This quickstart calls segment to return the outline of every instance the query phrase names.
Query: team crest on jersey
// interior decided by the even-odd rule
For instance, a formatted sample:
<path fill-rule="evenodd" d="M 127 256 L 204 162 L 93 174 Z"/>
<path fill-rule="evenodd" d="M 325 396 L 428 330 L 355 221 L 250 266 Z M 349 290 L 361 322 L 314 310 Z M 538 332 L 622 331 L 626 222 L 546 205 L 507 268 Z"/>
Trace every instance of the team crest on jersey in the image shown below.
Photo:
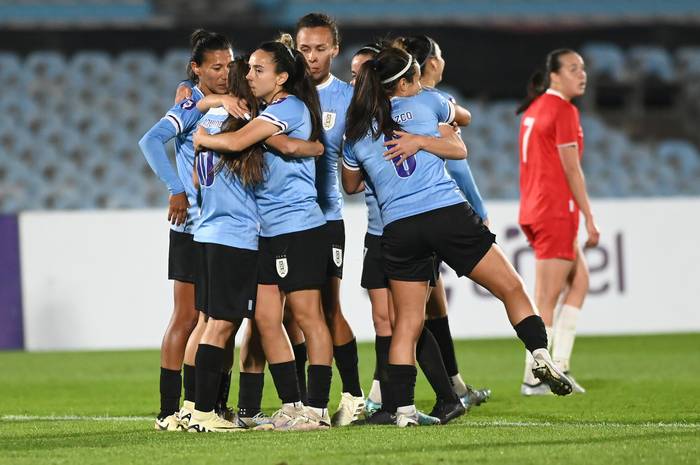
<path fill-rule="evenodd" d="M 197 104 L 191 99 L 185 99 L 180 105 L 182 109 L 187 110 L 188 110 L 194 107 Z"/>
<path fill-rule="evenodd" d="M 323 112 L 322 117 L 323 123 L 323 127 L 326 131 L 331 129 L 334 127 L 336 119 L 336 113 L 332 112 Z"/>
<path fill-rule="evenodd" d="M 343 252 L 342 248 L 332 247 L 332 257 L 334 262 L 337 267 L 341 267 L 341 266 L 343 262 Z"/>
<path fill-rule="evenodd" d="M 276 260 L 276 265 L 277 273 L 281 278 L 285 278 L 287 275 L 289 270 L 286 256 L 282 256 L 284 257 L 278 258 Z"/>

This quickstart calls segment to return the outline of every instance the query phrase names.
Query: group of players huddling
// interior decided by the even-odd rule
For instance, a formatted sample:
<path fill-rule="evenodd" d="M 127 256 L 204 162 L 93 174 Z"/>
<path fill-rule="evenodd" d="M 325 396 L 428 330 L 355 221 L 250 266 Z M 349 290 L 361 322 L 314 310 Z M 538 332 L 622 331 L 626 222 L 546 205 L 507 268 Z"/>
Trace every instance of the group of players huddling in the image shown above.
<path fill-rule="evenodd" d="M 403 37 L 365 45 L 352 59 L 352 83 L 344 83 L 329 72 L 340 48 L 336 22 L 317 12 L 300 18 L 295 34 L 261 44 L 249 56 L 233 57 L 231 43 L 221 34 L 200 30 L 193 33 L 189 79 L 178 86 L 175 105 L 138 143 L 151 167 L 169 189 L 170 248 L 168 274 L 174 282 L 174 311 L 161 345 L 160 409 L 154 428 L 171 431 L 315 430 L 361 423 L 407 426 L 444 424 L 487 400 L 492 392 L 465 384 L 458 368 L 447 315 L 447 298 L 437 269 L 442 262 L 491 291 L 504 305 L 511 324 L 527 349 L 526 376 L 520 391 L 525 395 L 584 392 L 568 372 L 577 316 L 587 289 L 587 268 L 576 242 L 579 207 L 585 216 L 590 245 L 596 244 L 598 232 L 591 214 L 580 164 L 582 141 L 577 110 L 569 101 L 585 91 L 585 73 L 581 56 L 570 50 L 557 50 L 548 56 L 544 74 L 533 79 L 521 129 L 522 225 L 537 255 L 536 306 L 489 230 L 487 213 L 466 160 L 467 150 L 458 130 L 471 122 L 471 113 L 437 88 L 445 65 L 439 45 L 428 36 Z M 345 234 L 338 168 L 342 157 L 342 185 L 347 194 L 364 193 L 369 215 L 361 284 L 369 293 L 375 330 L 376 369 L 367 398 L 360 385 L 356 339 L 342 312 L 339 292 L 343 269 Z M 227 407 L 235 335 L 247 318 L 241 345 L 238 409 Z M 413 405 L 417 362 L 435 392 L 436 403 L 428 415 Z M 260 410 L 266 363 L 282 405 L 271 417 Z M 342 381 L 341 402 L 331 418 L 327 408 L 334 359 Z M 164 146 L 175 138 L 176 168 L 171 165 Z M 554 361 L 547 343 L 553 341 Z"/>

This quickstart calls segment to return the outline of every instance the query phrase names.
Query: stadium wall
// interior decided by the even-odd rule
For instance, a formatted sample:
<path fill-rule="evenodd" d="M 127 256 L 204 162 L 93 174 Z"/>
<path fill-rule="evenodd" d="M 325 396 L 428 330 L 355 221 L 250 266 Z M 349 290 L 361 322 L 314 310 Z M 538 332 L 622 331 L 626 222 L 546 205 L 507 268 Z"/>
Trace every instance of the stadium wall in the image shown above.
<path fill-rule="evenodd" d="M 2 293 L 0 322 L 14 321 L 15 333 L 22 326 L 24 347 L 29 350 L 150 348 L 158 346 L 169 317 L 172 304 L 172 285 L 166 278 L 168 231 L 164 210 L 131 210 L 126 211 L 58 212 L 30 212 L 19 215 L 19 266 L 3 268 L 3 282 L 12 282 L 12 272 L 21 277 L 23 315 L 12 317 L 12 298 Z M 698 217 L 689 213 L 700 211 L 700 198 L 594 201 L 597 220 L 603 230 L 600 247 L 587 251 L 591 273 L 591 292 L 578 326 L 581 334 L 648 333 L 700 331 L 697 284 L 700 280 L 700 250 L 697 246 Z M 458 279 L 451 270 L 443 269 L 449 299 L 452 331 L 456 338 L 513 337 L 502 307 L 493 297 L 464 278 Z M 351 203 L 345 209 L 347 239 L 342 297 L 343 308 L 359 340 L 372 340 L 374 336 L 367 293 L 359 287 L 366 216 L 365 206 Z M 515 221 L 517 214 L 517 202 L 489 202 L 492 230 L 498 234 L 498 241 L 532 290 L 535 259 Z M 3 264 L 8 264 L 7 255 L 2 255 Z"/>

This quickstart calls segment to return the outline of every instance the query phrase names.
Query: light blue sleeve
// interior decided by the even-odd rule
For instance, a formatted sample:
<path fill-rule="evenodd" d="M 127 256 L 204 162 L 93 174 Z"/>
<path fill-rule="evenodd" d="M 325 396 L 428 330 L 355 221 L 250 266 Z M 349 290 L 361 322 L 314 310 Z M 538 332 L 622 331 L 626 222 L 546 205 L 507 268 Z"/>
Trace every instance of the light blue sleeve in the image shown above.
<path fill-rule="evenodd" d="M 176 135 L 186 134 L 195 129 L 198 122 L 203 115 L 196 107 L 196 101 L 191 98 L 182 101 L 173 106 L 166 114 L 163 119 L 169 121 L 174 127 L 176 131 Z"/>
<path fill-rule="evenodd" d="M 169 159 L 165 147 L 166 143 L 177 135 L 175 128 L 172 122 L 163 118 L 150 129 L 139 141 L 139 145 L 147 161 L 151 168 L 161 181 L 165 183 L 171 195 L 173 195 L 185 192 L 185 188 L 178 176 Z"/>
<path fill-rule="evenodd" d="M 278 102 L 271 104 L 257 117 L 273 124 L 279 128 L 278 134 L 284 133 L 285 134 L 289 133 L 300 127 L 303 123 L 303 118 L 305 109 L 304 104 L 300 101 L 288 97 Z"/>
<path fill-rule="evenodd" d="M 446 160 L 446 166 L 449 173 L 455 181 L 464 194 L 467 200 L 477 214 L 484 220 L 488 220 L 488 213 L 481 195 L 475 181 L 469 165 L 466 159 L 458 160 Z"/>
<path fill-rule="evenodd" d="M 441 94 L 438 92 L 429 92 L 425 95 L 429 96 L 429 104 L 431 108 L 435 113 L 440 123 L 452 123 L 455 117 L 455 111 L 454 104 Z"/>
<path fill-rule="evenodd" d="M 348 169 L 355 171 L 359 170 L 360 168 L 359 164 L 352 149 L 352 144 L 348 144 L 344 139 L 343 146 L 343 165 Z"/>

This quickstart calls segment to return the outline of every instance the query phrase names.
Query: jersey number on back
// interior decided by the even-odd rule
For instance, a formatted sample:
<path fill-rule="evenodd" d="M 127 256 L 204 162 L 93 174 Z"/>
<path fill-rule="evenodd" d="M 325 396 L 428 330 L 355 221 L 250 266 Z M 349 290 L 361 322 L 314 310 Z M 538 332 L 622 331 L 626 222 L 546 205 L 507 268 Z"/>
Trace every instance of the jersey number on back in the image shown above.
<path fill-rule="evenodd" d="M 527 117 L 523 119 L 523 124 L 526 129 L 523 137 L 522 146 L 522 159 L 523 163 L 527 163 L 527 152 L 529 139 L 533 128 L 535 123 L 535 118 L 531 117 Z"/>
<path fill-rule="evenodd" d="M 203 151 L 205 152 L 200 152 L 196 160 L 196 166 L 198 179 L 201 187 L 211 187 L 213 184 L 215 175 L 214 170 L 214 153 L 210 151 Z"/>
<path fill-rule="evenodd" d="M 403 178 L 407 178 L 411 176 L 415 171 L 417 163 L 416 162 L 415 155 L 413 155 L 399 165 L 395 164 L 400 160 L 400 156 L 395 157 L 390 160 L 399 177 Z M 385 141 L 392 140 L 385 136 Z"/>

